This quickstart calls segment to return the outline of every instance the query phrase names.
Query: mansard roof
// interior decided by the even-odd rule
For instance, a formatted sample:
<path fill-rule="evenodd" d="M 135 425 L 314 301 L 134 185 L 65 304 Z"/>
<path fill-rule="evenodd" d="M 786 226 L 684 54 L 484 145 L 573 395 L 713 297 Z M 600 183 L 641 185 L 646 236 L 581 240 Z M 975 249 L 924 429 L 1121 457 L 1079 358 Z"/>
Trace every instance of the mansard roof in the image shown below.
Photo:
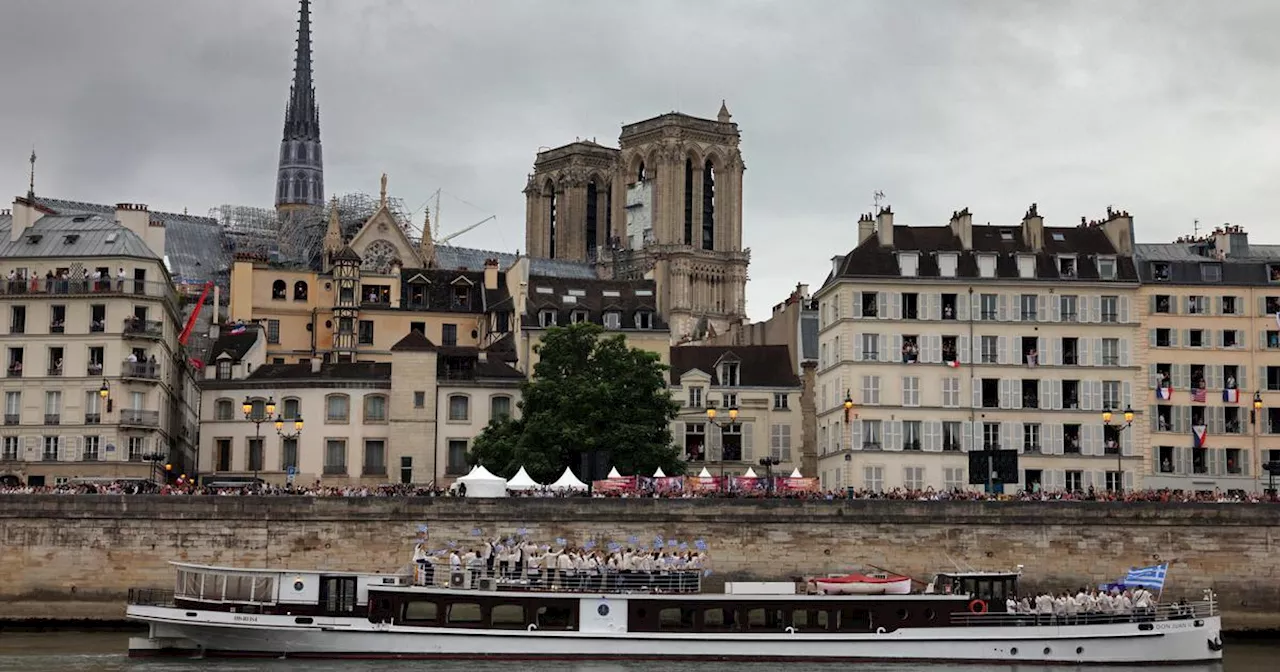
<path fill-rule="evenodd" d="M 540 314 L 548 309 L 556 312 L 556 326 L 571 325 L 574 312 L 586 311 L 586 321 L 602 325 L 607 312 L 620 313 L 620 329 L 640 329 L 637 313 L 650 314 L 650 330 L 664 330 L 668 328 L 657 311 L 656 284 L 653 280 L 628 280 L 574 279 L 530 275 L 526 299 L 524 329 L 540 328 Z"/>
<path fill-rule="evenodd" d="M 681 346 L 671 348 L 670 354 L 671 366 L 670 373 L 672 385 L 679 385 L 682 375 L 695 370 L 711 374 L 711 385 L 718 386 L 723 384 L 719 379 L 719 366 L 721 362 L 734 361 L 739 364 L 739 387 L 802 388 L 802 382 L 795 373 L 788 346 L 782 345 L 751 345 L 747 346 Z"/>

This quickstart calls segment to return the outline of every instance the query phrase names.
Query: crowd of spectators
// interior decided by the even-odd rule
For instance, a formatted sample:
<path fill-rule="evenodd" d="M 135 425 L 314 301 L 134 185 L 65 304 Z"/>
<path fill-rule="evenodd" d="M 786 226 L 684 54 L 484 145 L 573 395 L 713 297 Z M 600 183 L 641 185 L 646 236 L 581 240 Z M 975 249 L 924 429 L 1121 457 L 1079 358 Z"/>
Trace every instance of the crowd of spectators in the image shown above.
<path fill-rule="evenodd" d="M 996 494 L 970 490 L 908 490 L 900 488 L 880 491 L 857 489 L 802 492 L 737 491 L 669 492 L 628 492 L 594 493 L 545 490 L 510 494 L 514 496 L 539 498 L 564 497 L 693 499 L 768 499 L 843 500 L 1062 502 L 1269 503 L 1280 503 L 1276 496 L 1257 493 L 1214 491 L 1189 492 L 1185 491 L 1153 489 L 1118 492 L 1090 489 L 1083 491 L 1019 491 L 1007 494 Z M 113 495 L 155 494 L 169 496 L 199 495 L 284 497 L 293 496 L 320 497 L 457 497 L 466 495 L 457 491 L 411 484 L 392 484 L 373 486 L 352 486 L 294 485 L 283 487 L 271 485 L 226 487 L 199 486 L 194 484 L 156 486 L 140 481 L 117 481 L 105 483 L 80 483 L 43 486 L 0 486 L 0 494 Z"/>

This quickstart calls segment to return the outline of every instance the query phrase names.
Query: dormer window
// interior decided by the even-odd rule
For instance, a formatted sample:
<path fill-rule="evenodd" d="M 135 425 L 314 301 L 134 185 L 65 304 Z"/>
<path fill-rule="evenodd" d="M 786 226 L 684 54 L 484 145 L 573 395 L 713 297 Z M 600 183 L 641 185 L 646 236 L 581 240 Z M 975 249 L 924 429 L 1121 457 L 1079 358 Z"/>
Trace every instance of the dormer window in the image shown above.
<path fill-rule="evenodd" d="M 471 300 L 471 296 L 470 287 L 466 285 L 455 285 L 452 289 L 452 306 L 456 309 L 469 309 Z"/>
<path fill-rule="evenodd" d="M 735 387 L 740 385 L 740 362 L 725 362 L 720 365 L 720 378 L 719 382 L 723 386 Z"/>
<path fill-rule="evenodd" d="M 911 252 L 899 252 L 898 257 L 901 277 L 914 277 L 918 275 L 919 252 Z"/>
<path fill-rule="evenodd" d="M 1019 255 L 1017 259 L 1020 278 L 1029 279 L 1034 279 L 1036 276 L 1036 258 L 1032 255 Z"/>
<path fill-rule="evenodd" d="M 636 325 L 636 329 L 653 329 L 653 314 L 648 311 L 637 311 L 635 315 Z"/>
<path fill-rule="evenodd" d="M 1061 278 L 1076 278 L 1076 260 L 1074 256 L 1064 256 L 1058 256 L 1058 270 Z"/>
<path fill-rule="evenodd" d="M 938 258 L 939 273 L 941 277 L 956 277 L 958 262 L 958 255 L 950 252 L 938 253 L 937 260 Z"/>
<path fill-rule="evenodd" d="M 556 326 L 557 320 L 557 312 L 552 309 L 544 309 L 539 312 L 539 323 L 542 328 L 547 328 Z"/>
<path fill-rule="evenodd" d="M 992 254 L 982 254 L 977 257 L 980 278 L 994 278 L 996 275 L 996 256 Z"/>
<path fill-rule="evenodd" d="M 604 313 L 603 322 L 606 329 L 612 329 L 616 330 L 621 328 L 621 313 L 614 311 L 611 311 Z"/>
<path fill-rule="evenodd" d="M 588 313 L 584 310 L 575 310 L 571 312 L 570 317 L 571 324 L 579 324 L 587 322 L 588 318 Z"/>
<path fill-rule="evenodd" d="M 1171 278 L 1170 264 L 1166 262 L 1152 262 L 1151 267 L 1151 276 L 1154 281 L 1169 281 Z"/>
<path fill-rule="evenodd" d="M 1001 241 L 1006 242 L 1014 242 L 1014 235 L 1012 231 L 1006 229 L 1000 231 L 1000 235 Z"/>
<path fill-rule="evenodd" d="M 1220 264 L 1214 263 L 1204 263 L 1200 265 L 1202 281 L 1207 282 L 1220 282 L 1222 279 L 1222 268 Z"/>
<path fill-rule="evenodd" d="M 1107 256 L 1101 256 L 1097 258 L 1098 271 L 1100 279 L 1109 280 L 1115 280 L 1117 271 L 1116 266 L 1116 258 Z"/>

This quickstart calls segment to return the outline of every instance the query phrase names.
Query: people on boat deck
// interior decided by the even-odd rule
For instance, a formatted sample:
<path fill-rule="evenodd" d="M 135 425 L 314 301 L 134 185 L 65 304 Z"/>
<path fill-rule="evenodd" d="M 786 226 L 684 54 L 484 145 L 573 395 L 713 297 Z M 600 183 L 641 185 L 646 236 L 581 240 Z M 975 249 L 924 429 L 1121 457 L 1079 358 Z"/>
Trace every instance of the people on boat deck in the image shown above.
<path fill-rule="evenodd" d="M 1036 622 L 1041 624 L 1058 623 L 1094 622 L 1100 619 L 1126 620 L 1143 618 L 1154 614 L 1157 600 L 1147 589 L 1140 587 L 1124 590 L 1114 589 L 1109 592 L 1082 588 L 1073 596 L 1068 590 L 1057 595 L 1042 593 L 1030 599 L 1026 595 L 1018 599 L 1011 596 L 1006 601 L 1006 610 L 1012 614 L 1034 616 Z"/>
<path fill-rule="evenodd" d="M 474 576 L 487 575 L 507 582 L 527 584 L 531 586 L 575 590 L 589 589 L 652 590 L 675 592 L 693 592 L 707 561 L 706 553 L 692 550 L 620 548 L 615 551 L 581 548 L 565 545 L 555 547 L 541 546 L 529 540 L 507 543 L 491 540 L 470 548 L 454 548 L 443 554 L 431 555 L 422 544 L 415 548 L 414 562 L 429 565 L 421 583 L 434 583 L 436 577 L 444 578 L 435 566 L 447 563 L 450 572 L 465 570 Z"/>

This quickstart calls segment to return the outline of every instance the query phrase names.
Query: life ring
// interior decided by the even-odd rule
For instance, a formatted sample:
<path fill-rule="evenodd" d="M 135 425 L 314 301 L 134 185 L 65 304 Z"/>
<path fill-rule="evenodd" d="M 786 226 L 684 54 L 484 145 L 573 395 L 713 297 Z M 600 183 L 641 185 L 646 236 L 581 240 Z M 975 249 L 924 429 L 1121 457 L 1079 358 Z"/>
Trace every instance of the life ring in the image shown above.
<path fill-rule="evenodd" d="M 986 602 L 980 599 L 974 599 L 968 605 L 971 613 L 976 614 L 986 614 L 988 611 L 988 606 Z"/>

